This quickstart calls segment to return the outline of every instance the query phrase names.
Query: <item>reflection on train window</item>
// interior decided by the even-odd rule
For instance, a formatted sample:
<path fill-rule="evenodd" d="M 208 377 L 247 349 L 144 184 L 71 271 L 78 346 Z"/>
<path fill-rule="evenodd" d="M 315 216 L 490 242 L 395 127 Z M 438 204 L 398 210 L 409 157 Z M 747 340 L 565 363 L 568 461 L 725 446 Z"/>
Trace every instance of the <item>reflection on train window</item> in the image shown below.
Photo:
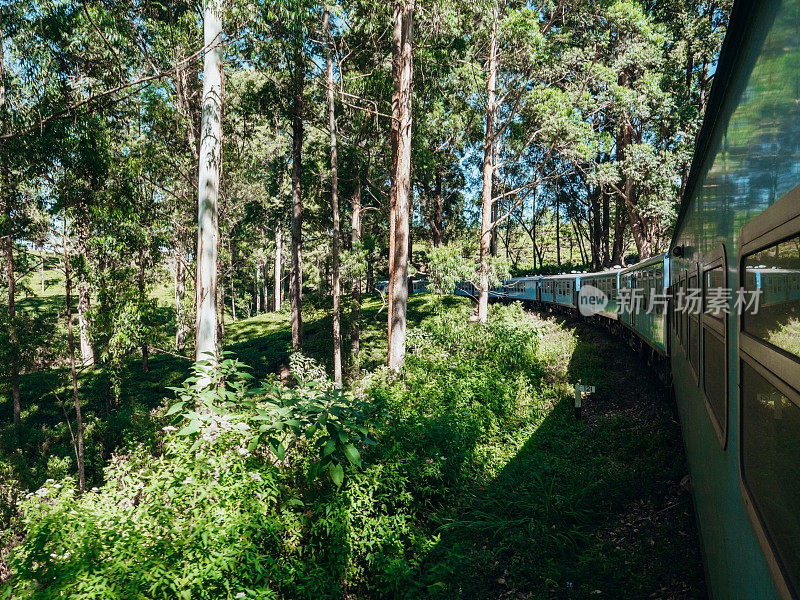
<path fill-rule="evenodd" d="M 702 292 L 702 349 L 703 383 L 704 396 L 720 437 L 720 440 L 724 448 L 727 431 L 727 397 L 726 390 L 727 368 L 726 329 L 725 317 L 729 308 L 730 295 L 726 285 L 726 274 L 723 264 L 703 271 Z"/>
<path fill-rule="evenodd" d="M 687 338 L 687 348 L 690 364 L 695 375 L 698 375 L 699 365 L 699 323 L 698 316 L 694 310 L 691 310 L 688 315 Z M 697 275 L 693 275 L 688 278 L 687 293 L 692 290 L 697 289 Z"/>
<path fill-rule="evenodd" d="M 703 286 L 703 308 L 704 316 L 709 316 L 720 320 L 725 316 L 728 305 L 729 292 L 725 284 L 725 274 L 722 266 L 718 266 L 705 272 Z"/>
<path fill-rule="evenodd" d="M 800 235 L 748 256 L 745 261 L 745 285 L 747 291 L 759 294 L 759 304 L 757 312 L 753 306 L 744 311 L 743 328 L 749 333 L 795 356 L 800 356 Z"/>
<path fill-rule="evenodd" d="M 800 589 L 800 482 L 800 407 L 771 384 L 746 362 L 742 361 L 742 477 L 756 512 L 780 564 L 792 587 L 796 590 Z"/>
<path fill-rule="evenodd" d="M 727 411 L 726 402 L 725 383 L 727 375 L 726 366 L 726 348 L 724 339 L 708 327 L 703 327 L 703 383 L 705 396 L 724 440 L 726 429 L 726 415 Z"/>

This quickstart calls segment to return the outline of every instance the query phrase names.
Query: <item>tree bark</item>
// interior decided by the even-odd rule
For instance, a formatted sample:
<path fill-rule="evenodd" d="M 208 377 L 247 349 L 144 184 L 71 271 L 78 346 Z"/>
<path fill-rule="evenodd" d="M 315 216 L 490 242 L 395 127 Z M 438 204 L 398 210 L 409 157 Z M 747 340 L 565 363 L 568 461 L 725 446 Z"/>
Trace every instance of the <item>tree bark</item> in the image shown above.
<path fill-rule="evenodd" d="M 8 293 L 8 305 L 7 310 L 9 341 L 11 346 L 8 364 L 8 370 L 13 402 L 13 417 L 15 426 L 19 427 L 21 420 L 21 404 L 19 364 L 20 352 L 20 347 L 16 323 L 16 284 L 14 254 L 13 244 L 12 203 L 11 193 L 9 189 L 9 177 L 7 168 L 4 163 L 0 191 L 5 198 L 3 203 L 4 211 L 5 231 L 2 239 L 5 257 L 6 274 Z M 2 41 L 2 36 L 0 36 L 0 44 Z M 0 156 L 4 156 L 1 150 Z"/>
<path fill-rule="evenodd" d="M 275 242 L 274 271 L 274 311 L 277 312 L 281 310 L 282 293 L 281 289 L 282 285 L 282 259 L 281 255 L 282 251 L 282 231 L 279 223 L 276 223 L 274 231 Z"/>
<path fill-rule="evenodd" d="M 291 175 L 292 197 L 291 244 L 292 260 L 290 282 L 290 289 L 292 344 L 294 350 L 301 350 L 303 343 L 302 318 L 302 205 L 301 188 L 304 102 L 303 93 L 305 70 L 302 47 L 295 48 L 292 111 L 292 171 Z"/>
<path fill-rule="evenodd" d="M 612 255 L 612 261 L 613 265 L 625 266 L 624 255 L 624 237 L 626 225 L 625 214 L 625 209 L 622 203 L 622 199 L 618 197 L 616 202 L 615 215 L 614 240 Z"/>
<path fill-rule="evenodd" d="M 19 370 L 20 347 L 16 325 L 16 296 L 14 266 L 13 231 L 12 216 L 12 196 L 10 188 L 10 176 L 4 141 L 0 141 L 0 198 L 3 202 L 5 229 L 2 239 L 5 257 L 8 292 L 8 306 L 7 310 L 9 334 L 9 339 L 11 346 L 8 368 L 13 404 L 13 418 L 15 426 L 18 430 L 21 420 L 21 408 Z M 4 33 L 0 25 L 0 118 L 0 134 L 4 133 L 6 128 L 5 103 L 5 58 L 3 45 Z"/>
<path fill-rule="evenodd" d="M 254 296 L 255 316 L 259 315 L 261 312 L 261 294 L 260 279 L 262 266 L 258 261 L 255 266 L 254 275 L 254 288 L 253 290 Z"/>
<path fill-rule="evenodd" d="M 77 440 L 76 455 L 79 478 L 79 488 L 80 492 L 85 492 L 85 469 L 83 424 L 81 407 L 79 395 L 76 362 L 75 343 L 71 310 L 72 294 L 72 286 L 66 230 L 66 217 L 63 232 L 63 251 L 65 282 L 65 299 L 68 335 L 68 345 L 70 361 L 70 370 L 76 418 Z"/>
<path fill-rule="evenodd" d="M 145 250 L 142 246 L 139 251 L 139 262 L 138 287 L 140 306 L 143 307 L 146 300 L 145 261 L 146 255 Z M 146 374 L 149 370 L 149 348 L 146 340 L 143 340 L 141 345 L 142 363 L 142 371 Z"/>
<path fill-rule="evenodd" d="M 434 192 L 433 199 L 434 203 L 432 224 L 433 242 L 434 247 L 439 247 L 442 245 L 443 233 L 443 206 L 442 177 L 441 168 L 438 163 L 434 168 Z"/>
<path fill-rule="evenodd" d="M 593 190 L 589 189 L 589 196 L 591 204 L 591 213 L 592 217 L 591 226 L 591 242 L 590 246 L 591 250 L 591 270 L 599 270 L 602 266 L 602 209 L 600 200 L 601 188 L 596 186 Z"/>
<path fill-rule="evenodd" d="M 184 311 L 184 307 L 186 276 L 186 267 L 185 252 L 182 241 L 176 240 L 175 251 L 175 291 L 174 296 L 176 319 L 175 347 L 177 352 L 183 352 L 186 341 L 186 327 Z"/>
<path fill-rule="evenodd" d="M 338 169 L 337 132 L 335 110 L 334 85 L 332 54 L 333 39 L 331 34 L 329 13 L 325 9 L 323 17 L 323 26 L 328 38 L 328 46 L 326 50 L 326 64 L 327 96 L 330 142 L 331 180 L 332 241 L 331 247 L 332 255 L 332 278 L 333 312 L 332 318 L 334 363 L 334 380 L 336 387 L 341 388 L 342 384 L 341 319 L 340 296 L 341 296 L 339 254 L 340 222 L 338 194 Z"/>
<path fill-rule="evenodd" d="M 230 294 L 231 308 L 232 320 L 235 324 L 237 320 L 236 305 L 236 294 L 234 282 L 234 270 L 231 245 L 229 239 L 228 244 L 228 256 L 229 260 L 228 267 L 229 278 Z"/>
<path fill-rule="evenodd" d="M 218 246 L 219 241 L 218 222 L 218 205 L 222 142 L 222 129 L 221 125 L 223 100 L 222 95 L 222 25 L 219 10 L 218 0 L 206 0 L 204 10 L 204 43 L 209 48 L 204 55 L 202 115 L 199 161 L 198 192 L 198 222 L 196 288 L 196 341 L 195 360 L 209 359 L 216 362 L 218 341 L 217 292 Z M 197 386 L 204 387 L 210 382 L 203 377 Z"/>
<path fill-rule="evenodd" d="M 556 248 L 557 264 L 560 269 L 561 266 L 560 236 L 560 199 L 558 190 L 556 190 L 555 205 L 555 219 Z"/>
<path fill-rule="evenodd" d="M 351 360 L 354 368 L 357 372 L 359 362 L 358 357 L 360 349 L 360 326 L 362 293 L 360 275 L 353 279 L 352 285 L 351 342 Z M 351 239 L 351 246 L 353 250 L 360 249 L 360 245 L 362 237 L 362 222 L 361 207 L 362 183 L 359 175 L 355 183 L 355 187 L 352 198 Z"/>
<path fill-rule="evenodd" d="M 486 323 L 488 319 L 489 273 L 488 257 L 491 253 L 493 193 L 496 95 L 497 57 L 497 32 L 498 10 L 495 4 L 492 10 L 492 21 L 490 31 L 490 39 L 487 69 L 486 92 L 487 96 L 483 167 L 482 176 L 482 210 L 481 233 L 479 247 L 479 263 L 478 318 L 481 323 Z"/>
<path fill-rule="evenodd" d="M 602 267 L 610 267 L 610 210 L 609 195 L 601 188 L 600 192 L 602 196 Z"/>
<path fill-rule="evenodd" d="M 406 326 L 408 294 L 408 255 L 410 231 L 409 217 L 411 198 L 411 147 L 413 56 L 413 20 L 415 0 L 396 0 L 393 7 L 392 65 L 393 81 L 391 146 L 392 152 L 392 165 L 390 195 L 390 218 L 388 340 L 387 364 L 391 371 L 398 372 L 404 363 L 406 347 Z"/>

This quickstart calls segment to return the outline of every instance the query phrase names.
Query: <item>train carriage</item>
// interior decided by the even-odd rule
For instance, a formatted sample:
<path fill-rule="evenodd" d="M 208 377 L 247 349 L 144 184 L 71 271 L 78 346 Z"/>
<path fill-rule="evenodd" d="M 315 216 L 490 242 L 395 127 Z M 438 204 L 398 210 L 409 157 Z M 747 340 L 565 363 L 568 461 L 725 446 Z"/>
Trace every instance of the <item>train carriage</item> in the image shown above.
<path fill-rule="evenodd" d="M 576 307 L 577 293 L 580 288 L 580 275 L 574 274 L 563 274 L 552 276 L 543 276 L 541 279 L 540 302 L 547 304 L 554 304 L 563 306 Z"/>
<path fill-rule="evenodd" d="M 607 301 L 606 305 L 596 313 L 599 315 L 614 320 L 618 319 L 617 309 L 618 305 L 617 299 L 620 282 L 620 275 L 621 269 L 616 269 L 597 273 L 581 274 L 581 287 L 588 285 L 595 287 L 603 293 Z"/>
<path fill-rule="evenodd" d="M 735 3 L 714 80 L 705 120 L 696 143 L 695 154 L 671 245 L 670 287 L 676 295 L 699 298 L 700 310 L 681 310 L 674 301 L 669 331 L 674 387 L 683 430 L 712 598 L 762 599 L 797 598 L 800 593 L 800 340 L 800 202 L 800 106 L 797 101 L 800 82 L 800 0 L 739 1 Z"/>
<path fill-rule="evenodd" d="M 507 298 L 511 300 L 524 301 L 530 301 L 534 302 L 540 300 L 539 293 L 541 277 L 533 276 L 528 277 L 519 277 L 513 278 L 504 282 L 502 288 Z"/>
<path fill-rule="evenodd" d="M 636 333 L 639 337 L 662 355 L 668 354 L 667 328 L 669 297 L 667 293 L 669 278 L 669 255 L 664 253 L 643 261 L 623 270 L 620 274 L 620 291 L 617 296 L 619 305 L 619 320 Z"/>

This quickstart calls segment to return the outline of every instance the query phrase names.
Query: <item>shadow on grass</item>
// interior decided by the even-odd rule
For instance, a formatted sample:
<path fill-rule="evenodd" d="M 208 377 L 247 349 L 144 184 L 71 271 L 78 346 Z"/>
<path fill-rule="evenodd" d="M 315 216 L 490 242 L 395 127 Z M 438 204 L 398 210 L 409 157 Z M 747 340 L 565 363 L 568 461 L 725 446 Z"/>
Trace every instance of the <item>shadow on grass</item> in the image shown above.
<path fill-rule="evenodd" d="M 483 485 L 477 484 L 438 509 L 432 520 L 442 520 L 440 541 L 426 559 L 420 577 L 422 589 L 404 597 L 466 598 L 705 598 L 700 549 L 689 494 L 680 487 L 680 480 L 687 471 L 674 410 L 665 390 L 647 382 L 655 379 L 644 364 L 618 341 L 605 339 L 606 333 L 568 321 L 567 326 L 576 327 L 577 344 L 568 364 L 566 380 L 597 385 L 597 392 L 589 401 L 582 421 L 574 418 L 573 399 L 564 388 L 553 400 L 552 408 L 494 480 Z"/>

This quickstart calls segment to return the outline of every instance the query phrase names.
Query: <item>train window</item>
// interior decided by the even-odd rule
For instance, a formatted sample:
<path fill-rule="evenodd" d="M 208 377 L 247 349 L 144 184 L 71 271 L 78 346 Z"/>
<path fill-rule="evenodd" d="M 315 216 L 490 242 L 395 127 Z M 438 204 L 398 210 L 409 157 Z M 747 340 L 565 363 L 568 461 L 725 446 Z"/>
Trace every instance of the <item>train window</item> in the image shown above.
<path fill-rule="evenodd" d="M 679 295 L 682 299 L 682 304 L 681 309 L 678 313 L 678 336 L 681 347 L 685 355 L 687 351 L 686 342 L 687 335 L 686 334 L 687 322 L 688 320 L 686 316 L 685 307 L 686 282 L 687 276 L 686 271 L 684 270 L 679 279 Z"/>
<path fill-rule="evenodd" d="M 688 306 L 687 311 L 687 353 L 692 371 L 697 381 L 699 370 L 699 347 L 700 343 L 699 322 L 699 307 L 693 306 Z M 698 289 L 698 279 L 696 274 L 693 274 L 688 277 L 686 294 L 687 292 L 687 298 L 693 291 Z"/>
<path fill-rule="evenodd" d="M 793 356 L 800 356 L 800 294 L 795 283 L 800 273 L 800 234 L 747 256 L 744 261 L 746 294 L 744 300 L 752 300 L 743 312 L 743 329 L 748 333 Z M 756 307 L 756 296 L 759 302 Z"/>
<path fill-rule="evenodd" d="M 744 292 L 737 297 L 741 331 L 739 337 L 740 369 L 740 468 L 742 487 L 748 510 L 782 596 L 798 597 L 800 590 L 800 489 L 800 324 L 800 293 L 792 287 L 792 280 L 800 274 L 800 206 L 797 187 L 747 223 L 740 232 L 741 247 L 740 282 Z"/>
<path fill-rule="evenodd" d="M 703 268 L 702 277 L 702 364 L 704 401 L 722 447 L 726 446 L 728 424 L 727 379 L 728 375 L 727 360 L 727 316 L 730 309 L 731 294 L 727 284 L 726 253 L 723 245 L 719 245 L 712 252 Z"/>
<path fill-rule="evenodd" d="M 778 567 L 787 577 L 787 583 L 797 591 L 800 587 L 800 515 L 796 509 L 800 504 L 800 462 L 796 459 L 800 454 L 800 407 L 797 396 L 764 372 L 743 360 L 741 364 L 742 398 L 742 428 L 741 455 L 742 477 L 750 508 L 757 518 L 761 536 L 772 547 Z"/>

